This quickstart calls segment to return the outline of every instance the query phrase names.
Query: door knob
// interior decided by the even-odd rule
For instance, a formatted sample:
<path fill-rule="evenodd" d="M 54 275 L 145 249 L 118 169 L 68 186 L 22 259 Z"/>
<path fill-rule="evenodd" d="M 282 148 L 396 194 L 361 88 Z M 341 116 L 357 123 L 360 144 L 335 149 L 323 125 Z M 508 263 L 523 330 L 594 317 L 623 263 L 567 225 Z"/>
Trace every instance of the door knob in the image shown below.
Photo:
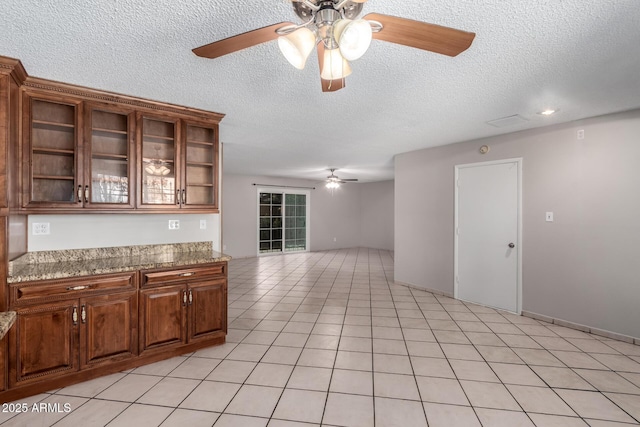
<path fill-rule="evenodd" d="M 514 248 L 515 246 L 515 244 L 513 243 L 509 243 L 508 246 L 510 248 Z"/>

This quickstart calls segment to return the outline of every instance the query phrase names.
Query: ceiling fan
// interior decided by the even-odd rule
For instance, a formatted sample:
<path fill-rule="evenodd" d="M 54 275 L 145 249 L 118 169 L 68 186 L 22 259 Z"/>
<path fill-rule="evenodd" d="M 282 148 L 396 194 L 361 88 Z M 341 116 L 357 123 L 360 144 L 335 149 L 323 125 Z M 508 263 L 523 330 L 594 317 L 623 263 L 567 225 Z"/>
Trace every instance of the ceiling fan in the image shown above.
<path fill-rule="evenodd" d="M 334 172 L 337 169 L 333 168 L 328 170 L 330 170 L 331 174 L 327 177 L 325 186 L 330 189 L 334 189 L 339 188 L 340 184 L 342 184 L 348 182 L 356 182 L 359 180 L 357 179 L 342 179 L 335 175 Z"/>
<path fill-rule="evenodd" d="M 280 49 L 289 62 L 299 69 L 303 69 L 307 59 L 316 45 L 321 75 L 322 91 L 327 92 L 337 91 L 345 86 L 345 77 L 352 73 L 349 62 L 358 59 L 366 52 L 372 39 L 390 42 L 450 56 L 456 56 L 470 47 L 475 35 L 473 33 L 423 22 L 381 14 L 371 13 L 358 20 L 366 0 L 291 0 L 296 15 L 302 20 L 301 24 L 283 22 L 243 33 L 193 49 L 196 55 L 208 58 L 215 58 L 256 45 L 277 39 Z"/>

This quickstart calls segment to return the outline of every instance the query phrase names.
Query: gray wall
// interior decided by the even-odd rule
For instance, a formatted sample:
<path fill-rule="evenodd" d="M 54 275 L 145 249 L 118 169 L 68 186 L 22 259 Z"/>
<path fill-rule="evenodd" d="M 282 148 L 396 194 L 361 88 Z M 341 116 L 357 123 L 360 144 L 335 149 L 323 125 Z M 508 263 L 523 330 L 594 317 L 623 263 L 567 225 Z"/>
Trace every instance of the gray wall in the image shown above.
<path fill-rule="evenodd" d="M 634 337 L 640 337 L 640 276 L 636 267 L 640 256 L 640 110 L 595 118 L 550 127 L 397 155 L 395 165 L 395 277 L 397 281 L 453 294 L 454 165 L 516 157 L 523 157 L 523 310 Z M 492 148 L 488 154 L 480 156 L 478 149 L 485 143 Z M 545 222 L 545 211 L 554 211 L 554 223 Z M 579 128 L 586 132 L 583 140 L 576 139 Z"/>
<path fill-rule="evenodd" d="M 312 251 L 363 246 L 385 249 L 393 249 L 393 185 L 391 181 L 385 183 L 347 184 L 332 192 L 326 189 L 323 183 L 316 181 L 241 175 L 225 174 L 223 180 L 222 203 L 223 207 L 223 252 L 235 257 L 252 257 L 257 255 L 257 187 L 252 183 L 289 186 L 316 187 L 315 191 L 310 189 L 310 247 Z M 379 210 L 380 217 L 368 208 L 377 206 L 379 201 L 368 201 L 370 195 L 388 202 L 387 210 Z M 383 230 L 378 237 L 369 227 L 379 227 Z M 363 193 L 366 201 L 362 202 Z M 368 236 L 363 240 L 362 235 Z"/>
<path fill-rule="evenodd" d="M 393 250 L 394 246 L 394 181 L 382 181 L 384 182 L 365 183 L 359 184 L 361 195 L 361 212 L 360 221 L 361 237 L 360 246 L 379 249 Z"/>

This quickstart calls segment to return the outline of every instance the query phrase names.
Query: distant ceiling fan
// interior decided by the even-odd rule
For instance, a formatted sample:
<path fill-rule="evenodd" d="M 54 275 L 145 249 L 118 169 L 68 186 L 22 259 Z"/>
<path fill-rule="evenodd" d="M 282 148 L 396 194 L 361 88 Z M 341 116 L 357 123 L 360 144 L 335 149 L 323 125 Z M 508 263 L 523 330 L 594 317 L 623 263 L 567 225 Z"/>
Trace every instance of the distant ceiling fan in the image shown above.
<path fill-rule="evenodd" d="M 360 58 L 367 50 L 372 38 L 447 55 L 453 57 L 468 49 L 475 37 L 473 33 L 423 22 L 381 14 L 371 13 L 357 20 L 366 0 L 291 0 L 295 13 L 304 23 L 297 25 L 290 22 L 282 22 L 234 36 L 193 49 L 196 55 L 208 58 L 215 58 L 256 45 L 277 39 L 280 49 L 289 62 L 299 69 L 303 69 L 313 47 L 317 45 L 318 59 L 321 74 L 322 92 L 336 91 L 345 87 L 345 79 L 351 72 L 350 61 Z"/>
<path fill-rule="evenodd" d="M 334 189 L 339 188 L 341 183 L 342 184 L 348 182 L 356 182 L 359 180 L 357 179 L 342 179 L 335 175 L 334 172 L 335 172 L 336 168 L 329 169 L 331 173 L 328 177 L 327 177 L 325 186 L 330 189 Z"/>

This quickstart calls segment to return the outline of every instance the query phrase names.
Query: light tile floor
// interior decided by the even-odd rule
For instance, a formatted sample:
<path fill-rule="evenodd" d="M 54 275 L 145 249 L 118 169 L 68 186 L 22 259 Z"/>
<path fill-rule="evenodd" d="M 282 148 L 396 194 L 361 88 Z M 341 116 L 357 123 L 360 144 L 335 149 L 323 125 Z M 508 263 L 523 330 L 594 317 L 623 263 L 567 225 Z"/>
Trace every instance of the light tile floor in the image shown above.
<path fill-rule="evenodd" d="M 1 412 L 2 426 L 133 426 L 300 427 L 325 426 L 375 427 L 392 426 L 471 426 L 606 427 L 640 425 L 640 347 L 394 284 L 392 253 L 367 248 L 231 260 L 229 271 L 229 332 L 226 344 L 25 399 L 28 413 Z M 68 404 L 72 412 L 37 412 L 32 411 L 34 403 Z"/>

